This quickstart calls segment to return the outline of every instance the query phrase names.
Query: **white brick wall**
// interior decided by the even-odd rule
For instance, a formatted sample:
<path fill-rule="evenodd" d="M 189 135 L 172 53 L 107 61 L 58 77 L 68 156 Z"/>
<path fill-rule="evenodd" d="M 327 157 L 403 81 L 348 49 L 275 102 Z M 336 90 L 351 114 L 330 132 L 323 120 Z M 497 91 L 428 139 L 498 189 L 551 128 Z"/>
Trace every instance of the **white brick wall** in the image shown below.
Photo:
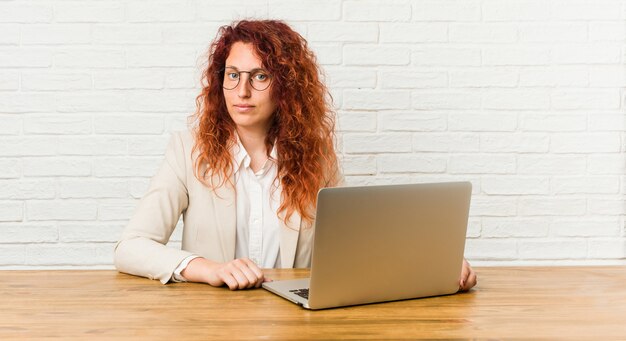
<path fill-rule="evenodd" d="M 112 268 L 112 248 L 161 161 L 170 131 L 184 129 L 186 116 L 193 111 L 202 57 L 219 26 L 246 17 L 285 19 L 308 39 L 326 73 L 326 79 L 337 105 L 341 159 L 349 185 L 468 180 L 474 184 L 466 254 L 476 264 L 609 264 L 626 262 L 626 158 L 626 65 L 626 0 L 342 0 L 136 1 L 0 0 L 0 269 L 31 268 Z M 180 228 L 176 229 L 171 245 L 180 246 Z"/>

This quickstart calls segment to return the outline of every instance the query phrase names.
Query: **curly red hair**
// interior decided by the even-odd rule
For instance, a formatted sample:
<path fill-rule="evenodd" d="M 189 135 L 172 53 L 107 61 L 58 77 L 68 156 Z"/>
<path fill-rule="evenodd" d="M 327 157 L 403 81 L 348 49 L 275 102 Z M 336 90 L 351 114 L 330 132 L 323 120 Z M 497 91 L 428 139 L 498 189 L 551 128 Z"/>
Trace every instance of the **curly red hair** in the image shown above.
<path fill-rule="evenodd" d="M 212 189 L 232 183 L 233 174 L 231 148 L 237 142 L 234 133 L 236 127 L 227 110 L 222 87 L 225 63 L 234 42 L 251 43 L 264 68 L 272 75 L 271 96 L 277 105 L 265 142 L 268 156 L 275 143 L 277 154 L 278 178 L 281 185 L 281 199 L 278 213 L 284 213 L 285 223 L 296 210 L 305 221 L 311 222 L 314 218 L 312 209 L 316 206 L 317 192 L 321 187 L 337 185 L 337 159 L 334 147 L 335 114 L 331 107 L 332 98 L 320 78 L 321 71 L 316 62 L 316 57 L 308 47 L 305 39 L 283 22 L 271 20 L 243 20 L 220 28 L 208 54 L 208 66 L 202 74 L 202 90 L 196 99 L 197 109 L 193 117 L 197 124 L 194 129 L 195 143 L 194 152 L 198 155 L 195 161 L 195 174 L 198 179 Z M 213 184 L 210 178 L 218 176 L 219 181 Z"/>

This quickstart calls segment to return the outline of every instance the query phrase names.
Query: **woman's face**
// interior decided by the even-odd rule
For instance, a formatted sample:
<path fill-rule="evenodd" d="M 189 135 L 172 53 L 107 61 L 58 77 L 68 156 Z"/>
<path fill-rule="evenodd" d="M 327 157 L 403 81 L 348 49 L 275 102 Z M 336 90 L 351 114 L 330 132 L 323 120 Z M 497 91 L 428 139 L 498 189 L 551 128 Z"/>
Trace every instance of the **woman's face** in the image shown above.
<path fill-rule="evenodd" d="M 255 54 L 251 44 L 237 42 L 232 45 L 229 56 L 226 58 L 223 91 L 228 113 L 236 125 L 238 130 L 266 133 L 269 129 L 271 118 L 277 106 L 271 96 L 271 76 L 263 69 L 262 62 Z"/>

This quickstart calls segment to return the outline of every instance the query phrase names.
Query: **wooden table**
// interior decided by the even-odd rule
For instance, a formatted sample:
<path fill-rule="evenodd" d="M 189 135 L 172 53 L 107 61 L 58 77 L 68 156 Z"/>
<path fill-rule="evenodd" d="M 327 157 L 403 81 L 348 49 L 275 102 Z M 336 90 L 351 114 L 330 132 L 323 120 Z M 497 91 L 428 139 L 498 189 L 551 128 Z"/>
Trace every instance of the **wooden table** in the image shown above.
<path fill-rule="evenodd" d="M 361 339 L 514 338 L 626 340 L 626 267 L 531 267 L 477 268 L 479 283 L 476 289 L 466 293 L 447 296 L 309 312 L 262 289 L 231 292 L 224 288 L 214 288 L 207 285 L 186 283 L 163 285 L 158 282 L 110 271 L 4 271 L 0 273 L 0 340 L 51 338 L 67 340 L 121 339 L 176 340 L 190 339 L 205 340 L 215 339 L 224 340 L 257 339 L 273 340 L 324 339 Z M 293 270 L 267 270 L 268 277 L 276 279 L 308 276 L 308 270 Z"/>

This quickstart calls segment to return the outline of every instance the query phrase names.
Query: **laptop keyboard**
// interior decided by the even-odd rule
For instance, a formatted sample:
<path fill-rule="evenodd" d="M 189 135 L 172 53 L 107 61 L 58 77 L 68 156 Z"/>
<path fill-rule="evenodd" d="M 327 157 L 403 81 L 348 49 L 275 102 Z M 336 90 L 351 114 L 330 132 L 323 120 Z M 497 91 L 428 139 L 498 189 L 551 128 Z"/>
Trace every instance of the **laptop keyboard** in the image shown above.
<path fill-rule="evenodd" d="M 303 289 L 298 289 L 288 290 L 291 292 L 306 299 L 308 299 L 309 293 L 309 289 L 307 288 Z"/>

